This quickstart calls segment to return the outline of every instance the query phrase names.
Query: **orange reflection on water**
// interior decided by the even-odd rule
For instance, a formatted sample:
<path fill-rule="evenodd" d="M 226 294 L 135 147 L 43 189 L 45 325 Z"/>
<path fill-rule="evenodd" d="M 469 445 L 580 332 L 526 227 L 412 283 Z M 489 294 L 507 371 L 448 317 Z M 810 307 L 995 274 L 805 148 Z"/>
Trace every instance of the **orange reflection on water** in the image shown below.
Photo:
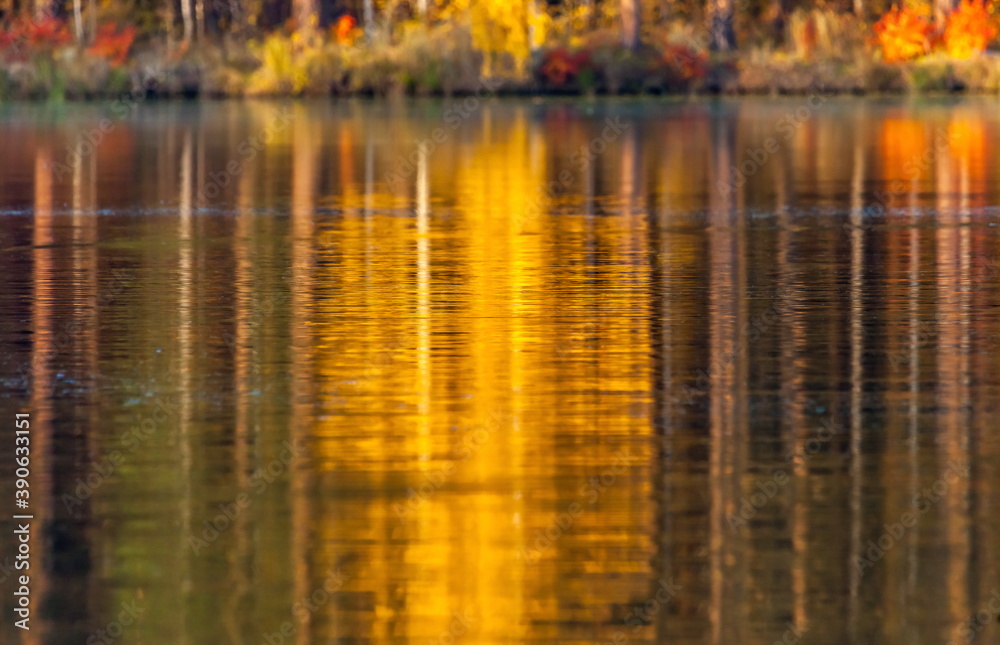
<path fill-rule="evenodd" d="M 586 642 L 773 643 L 792 625 L 816 641 L 947 642 L 988 598 L 997 572 L 998 522 L 992 509 L 1000 451 L 992 424 L 1000 390 L 995 354 L 997 284 L 985 268 L 1000 248 L 996 214 L 982 207 L 1000 198 L 988 175 L 997 116 L 988 101 L 943 114 L 943 108 L 830 100 L 786 139 L 772 129 L 796 103 L 486 102 L 454 131 L 442 117 L 447 104 L 300 104 L 254 159 L 240 158 L 240 142 L 273 123 L 273 106 L 258 103 L 154 107 L 139 137 L 123 122 L 114 150 L 152 164 L 105 164 L 103 152 L 64 183 L 47 171 L 45 139 L 60 145 L 85 118 L 49 125 L 0 121 L 6 157 L 29 159 L 35 172 L 0 173 L 0 208 L 31 212 L 4 216 L 0 266 L 9 280 L 0 335 L 3 356 L 38 365 L 22 396 L 38 413 L 42 467 L 52 478 L 38 500 L 47 538 L 69 530 L 81 546 L 74 566 L 44 571 L 36 588 L 53 607 L 70 604 L 68 589 L 87 589 L 88 604 L 77 619 L 48 613 L 38 619 L 54 637 L 84 636 L 108 623 L 120 602 L 139 597 L 149 612 L 123 634 L 122 642 L 263 642 L 289 625 L 287 642 Z M 80 509 L 62 502 L 97 457 L 122 448 L 122 433 L 152 417 L 158 397 L 168 401 L 170 415 Z M 862 568 L 857 564 L 951 461 L 973 466 L 894 546 Z M 118 267 L 137 277 L 79 338 L 50 356 L 55 322 L 78 314 Z M 203 546 L 190 546 L 241 494 L 250 502 Z M 896 179 L 905 181 L 890 218 L 865 211 Z M 740 177 L 747 155 L 773 135 L 781 142 L 765 163 Z M 235 157 L 242 166 L 213 201 L 204 188 Z M 450 128 L 432 152 L 416 144 L 438 128 Z M 52 561 L 65 555 L 51 538 L 36 548 Z M 619 136 L 603 138 L 613 116 L 630 124 Z M 576 154 L 601 139 L 600 152 L 584 164 Z M 302 456 L 283 464 L 289 446 L 302 446 Z M 947 132 L 949 148 L 933 147 L 936 132 Z M 908 162 L 932 155 L 909 177 Z M 817 442 L 820 427 L 841 429 Z"/>

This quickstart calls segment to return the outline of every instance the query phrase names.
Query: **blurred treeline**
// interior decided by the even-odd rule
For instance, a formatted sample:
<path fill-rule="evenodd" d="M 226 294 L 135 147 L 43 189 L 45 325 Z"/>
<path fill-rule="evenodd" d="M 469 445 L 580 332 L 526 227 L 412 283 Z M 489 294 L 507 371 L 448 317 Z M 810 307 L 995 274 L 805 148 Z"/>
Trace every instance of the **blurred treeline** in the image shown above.
<path fill-rule="evenodd" d="M 980 56 L 996 45 L 995 8 L 990 0 L 905 0 L 898 7 L 887 0 L 0 0 L 0 97 L 89 96 L 111 94 L 139 86 L 158 93 L 223 95 L 444 94 L 476 92 L 482 76 L 502 80 L 501 91 L 594 93 L 719 91 L 756 92 L 828 90 L 840 92 L 973 89 L 1000 90 L 1000 65 L 993 56 Z M 950 61 L 942 65 L 940 51 L 946 51 Z"/>

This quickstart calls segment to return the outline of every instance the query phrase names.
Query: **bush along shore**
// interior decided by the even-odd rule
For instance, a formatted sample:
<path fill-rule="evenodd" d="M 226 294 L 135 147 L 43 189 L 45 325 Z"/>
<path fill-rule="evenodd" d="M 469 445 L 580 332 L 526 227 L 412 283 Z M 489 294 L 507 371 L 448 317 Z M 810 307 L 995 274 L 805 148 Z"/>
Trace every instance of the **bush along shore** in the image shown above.
<path fill-rule="evenodd" d="M 754 94 L 968 92 L 990 93 L 1000 91 L 1000 53 L 995 52 L 994 15 L 981 3 L 964 0 L 941 28 L 918 12 L 893 8 L 869 26 L 851 14 L 816 9 L 794 11 L 784 22 L 781 45 L 751 30 L 735 50 L 717 51 L 699 23 L 677 19 L 644 25 L 632 46 L 626 46 L 614 19 L 583 32 L 549 19 L 543 38 L 523 39 L 515 46 L 482 37 L 474 21 L 457 16 L 431 23 L 413 19 L 363 30 L 346 14 L 327 28 L 296 29 L 291 21 L 265 35 L 241 37 L 225 34 L 198 42 L 139 33 L 134 27 L 117 22 L 99 24 L 85 44 L 73 37 L 72 26 L 56 17 L 10 23 L 0 30 L 0 99 L 103 99 L 138 92 L 157 97 L 326 96 L 443 96 L 482 93 L 486 77 L 490 93 L 518 95 L 555 94 L 581 95 L 652 94 Z"/>

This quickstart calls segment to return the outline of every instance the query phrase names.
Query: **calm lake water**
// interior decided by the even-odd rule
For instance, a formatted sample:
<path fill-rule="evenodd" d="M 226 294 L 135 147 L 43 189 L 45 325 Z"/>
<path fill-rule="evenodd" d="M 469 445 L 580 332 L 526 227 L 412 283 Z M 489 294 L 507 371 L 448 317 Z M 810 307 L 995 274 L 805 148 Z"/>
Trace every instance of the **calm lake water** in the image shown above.
<path fill-rule="evenodd" d="M 439 643 L 916 644 L 1000 643 L 1000 283 L 1000 182 L 996 168 L 1000 101 L 993 99 L 796 98 L 731 101 L 468 101 L 148 104 L 134 106 L 0 105 L 0 327 L 2 555 L 13 561 L 13 413 L 31 412 L 32 630 L 14 629 L 14 571 L 2 570 L 3 643 L 332 643 Z"/>

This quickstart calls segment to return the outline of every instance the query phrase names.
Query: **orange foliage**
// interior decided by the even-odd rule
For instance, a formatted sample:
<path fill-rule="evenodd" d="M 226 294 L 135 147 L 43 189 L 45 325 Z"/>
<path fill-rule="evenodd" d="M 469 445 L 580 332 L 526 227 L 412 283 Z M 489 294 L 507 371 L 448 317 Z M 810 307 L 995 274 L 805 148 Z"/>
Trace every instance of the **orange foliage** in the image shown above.
<path fill-rule="evenodd" d="M 27 29 L 27 43 L 33 47 L 48 47 L 53 48 L 64 45 L 71 41 L 72 37 L 70 32 L 65 22 L 59 19 L 49 17 L 34 23 L 30 23 Z"/>
<path fill-rule="evenodd" d="M 118 66 L 124 63 L 135 39 L 136 31 L 134 27 L 130 25 L 125 27 L 119 31 L 115 24 L 103 24 L 98 30 L 93 45 L 88 49 L 88 53 L 104 58 L 113 66 Z"/>
<path fill-rule="evenodd" d="M 884 59 L 888 62 L 902 61 L 917 57 L 928 52 L 930 48 L 933 35 L 933 28 L 931 23 L 921 17 L 912 9 L 893 6 L 874 26 L 876 38 L 882 49 Z"/>
<path fill-rule="evenodd" d="M 570 54 L 565 48 L 559 48 L 547 52 L 544 62 L 541 67 L 541 72 L 547 81 L 556 84 L 564 84 L 571 78 L 577 76 L 580 72 L 590 61 L 590 55 L 586 51 Z"/>
<path fill-rule="evenodd" d="M 357 23 L 355 18 L 349 15 L 342 15 L 334 25 L 332 30 L 335 41 L 341 45 L 348 45 L 353 44 L 358 34 Z"/>
<path fill-rule="evenodd" d="M 962 0 L 958 7 L 949 16 L 947 26 L 944 33 L 944 43 L 949 56 L 956 58 L 968 58 L 985 50 L 987 46 L 997 35 L 997 30 L 982 0 Z"/>

